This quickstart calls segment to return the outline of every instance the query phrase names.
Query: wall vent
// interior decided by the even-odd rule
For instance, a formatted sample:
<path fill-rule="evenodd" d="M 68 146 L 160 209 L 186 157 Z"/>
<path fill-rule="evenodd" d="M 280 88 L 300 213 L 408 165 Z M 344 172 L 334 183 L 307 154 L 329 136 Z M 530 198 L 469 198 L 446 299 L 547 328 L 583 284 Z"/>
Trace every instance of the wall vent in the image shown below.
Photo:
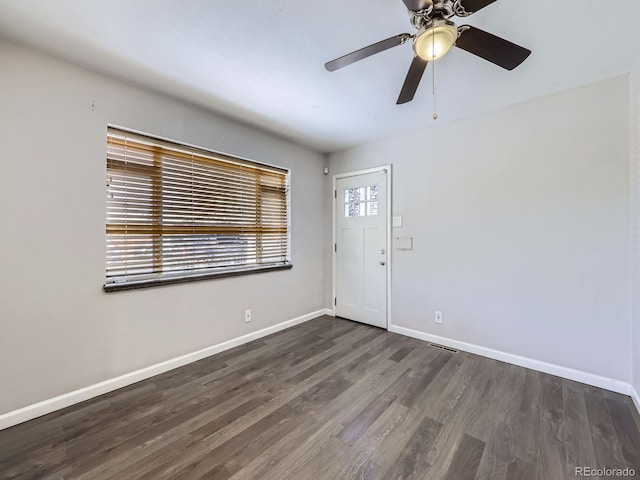
<path fill-rule="evenodd" d="M 448 347 L 438 344 L 433 343 L 429 343 L 429 346 L 443 350 L 455 353 L 458 353 L 458 350 Z"/>

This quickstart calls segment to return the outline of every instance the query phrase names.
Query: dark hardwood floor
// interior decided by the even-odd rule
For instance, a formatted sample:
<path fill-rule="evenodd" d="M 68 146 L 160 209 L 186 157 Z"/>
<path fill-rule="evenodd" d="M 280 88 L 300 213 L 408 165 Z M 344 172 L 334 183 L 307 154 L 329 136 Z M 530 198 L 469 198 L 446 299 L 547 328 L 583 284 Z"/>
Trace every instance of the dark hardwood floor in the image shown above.
<path fill-rule="evenodd" d="M 0 479 L 213 479 L 308 480 L 333 479 L 558 480 L 575 478 L 575 467 L 635 469 L 640 479 L 640 424 L 629 398 L 582 384 L 462 352 L 455 353 L 435 348 L 423 342 L 345 320 L 323 317 L 279 333 L 55 413 L 0 432 Z"/>

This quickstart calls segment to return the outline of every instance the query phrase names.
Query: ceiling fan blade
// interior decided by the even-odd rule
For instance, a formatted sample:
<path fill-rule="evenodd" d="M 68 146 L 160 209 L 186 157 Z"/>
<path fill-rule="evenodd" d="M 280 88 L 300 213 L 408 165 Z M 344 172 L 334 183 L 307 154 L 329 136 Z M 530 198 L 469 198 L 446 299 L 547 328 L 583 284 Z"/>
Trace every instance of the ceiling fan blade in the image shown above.
<path fill-rule="evenodd" d="M 469 14 L 474 13 L 487 6 L 493 3 L 498 0 L 462 0 L 460 3 L 463 9 Z"/>
<path fill-rule="evenodd" d="M 410 34 L 404 33 L 381 41 L 355 51 L 326 63 L 325 68 L 331 72 L 349 65 L 363 59 L 391 48 L 405 43 L 411 36 Z"/>
<path fill-rule="evenodd" d="M 417 55 L 415 55 L 408 72 L 396 104 L 403 104 L 409 102 L 413 99 L 427 65 L 428 61 L 424 60 Z"/>
<path fill-rule="evenodd" d="M 525 48 L 506 40 L 474 27 L 465 25 L 459 28 L 460 34 L 455 45 L 460 48 L 491 62 L 508 70 L 512 70 L 523 62 L 532 52 Z"/>
<path fill-rule="evenodd" d="M 411 11 L 418 11 L 426 9 L 430 5 L 432 4 L 432 0 L 403 0 L 403 2 L 407 8 Z"/>

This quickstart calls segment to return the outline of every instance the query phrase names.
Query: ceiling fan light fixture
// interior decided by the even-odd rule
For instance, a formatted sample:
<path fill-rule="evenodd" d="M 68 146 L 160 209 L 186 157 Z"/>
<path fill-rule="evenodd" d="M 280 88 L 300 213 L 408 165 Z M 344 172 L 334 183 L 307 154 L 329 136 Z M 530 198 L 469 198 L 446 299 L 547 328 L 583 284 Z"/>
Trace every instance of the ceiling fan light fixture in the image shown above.
<path fill-rule="evenodd" d="M 458 36 L 456 27 L 451 21 L 442 20 L 433 23 L 427 27 L 416 36 L 413 45 L 414 50 L 417 55 L 424 60 L 429 61 L 437 60 L 446 54 L 454 44 Z"/>

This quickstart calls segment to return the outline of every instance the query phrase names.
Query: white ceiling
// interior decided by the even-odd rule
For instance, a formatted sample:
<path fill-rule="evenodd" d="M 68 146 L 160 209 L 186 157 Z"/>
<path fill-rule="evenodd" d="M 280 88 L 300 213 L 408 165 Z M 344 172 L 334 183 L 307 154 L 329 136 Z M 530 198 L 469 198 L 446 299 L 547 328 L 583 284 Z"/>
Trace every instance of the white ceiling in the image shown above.
<path fill-rule="evenodd" d="M 324 68 L 325 62 L 366 45 L 403 32 L 414 33 L 402 0 L 324 0 L 315 3 L 296 0 L 239 1 L 223 0 L 0 0 L 0 35 L 40 48 L 94 69 L 182 98 L 293 140 L 325 153 L 370 141 L 428 127 L 628 72 L 635 64 L 640 52 L 637 23 L 640 13 L 640 0 L 501 0 L 466 19 L 455 19 L 458 25 L 468 23 L 531 49 L 533 55 L 511 73 L 456 48 L 437 63 L 438 106 L 439 120 L 434 123 L 431 72 L 429 67 L 413 102 L 398 107 L 395 103 L 413 55 L 410 42 L 330 74 Z"/>

